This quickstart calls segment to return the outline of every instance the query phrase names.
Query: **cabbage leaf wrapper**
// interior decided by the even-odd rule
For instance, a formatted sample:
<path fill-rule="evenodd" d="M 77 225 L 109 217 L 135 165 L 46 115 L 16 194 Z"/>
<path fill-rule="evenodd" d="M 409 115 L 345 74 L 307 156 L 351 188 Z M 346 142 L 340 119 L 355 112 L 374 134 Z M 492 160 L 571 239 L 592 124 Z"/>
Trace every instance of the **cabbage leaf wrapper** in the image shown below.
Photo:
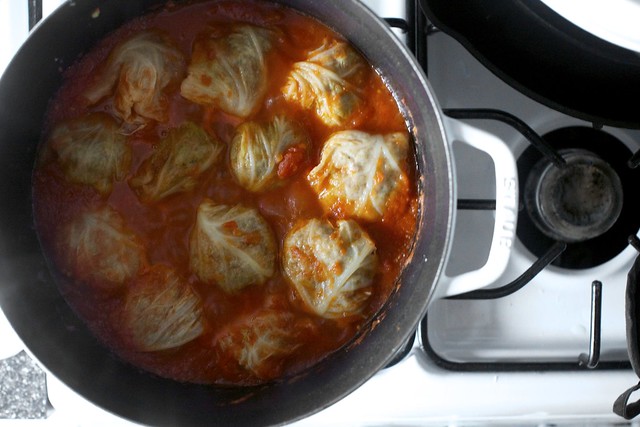
<path fill-rule="evenodd" d="M 146 352 L 163 350 L 178 347 L 200 336 L 204 329 L 201 300 L 184 279 L 171 268 L 160 263 L 151 267 L 141 275 L 131 286 L 125 300 L 123 316 L 125 327 L 124 331 L 129 337 L 137 350 Z"/>
<path fill-rule="evenodd" d="M 365 231 L 354 220 L 338 220 L 335 226 L 329 220 L 311 219 L 297 224 L 286 236 L 284 241 L 283 270 L 306 306 L 317 315 L 326 318 L 341 318 L 358 314 L 364 309 L 372 293 L 372 280 L 377 270 L 378 260 L 375 244 Z"/>
<path fill-rule="evenodd" d="M 145 249 L 139 238 L 126 227 L 124 220 L 118 212 L 107 206 L 103 206 L 86 211 L 63 228 L 59 239 L 60 255 L 64 261 L 60 264 L 69 270 L 64 273 L 69 273 L 92 286 L 105 290 L 113 290 L 122 288 L 130 281 L 147 262 Z"/>
<path fill-rule="evenodd" d="M 358 90 L 362 73 L 367 67 L 363 58 L 345 42 L 334 40 L 325 40 L 320 47 L 310 52 L 306 60 L 295 63 L 282 90 L 284 96 L 288 101 L 298 103 L 302 108 L 315 110 L 316 114 L 325 125 L 333 127 L 345 125 L 349 119 L 362 102 Z"/>
<path fill-rule="evenodd" d="M 319 164 L 307 174 L 308 181 L 317 194 L 324 208 L 338 216 L 345 216 L 374 221 L 404 210 L 408 204 L 409 182 L 406 172 L 406 163 L 409 147 L 408 136 L 404 133 L 392 133 L 385 135 L 376 135 L 358 131 L 342 131 L 333 134 L 324 144 Z"/>
<path fill-rule="evenodd" d="M 302 130 L 288 119 L 282 116 L 277 116 L 269 123 L 245 122 L 238 127 L 230 147 L 230 163 L 231 169 L 237 181 L 246 189 L 256 192 L 269 189 L 277 186 L 289 177 L 295 174 L 308 157 L 309 143 L 307 137 Z"/>
<path fill-rule="evenodd" d="M 273 32 L 263 28 L 249 25 L 237 26 L 228 36 L 217 38 L 200 38 L 194 44 L 191 61 L 188 67 L 188 75 L 181 85 L 181 93 L 184 98 L 201 105 L 216 107 L 229 114 L 244 118 L 249 116 L 264 98 L 268 84 L 268 73 L 266 57 L 272 46 Z"/>
<path fill-rule="evenodd" d="M 277 310 L 263 309 L 262 311 L 244 317 L 239 321 L 229 326 L 222 334 L 218 341 L 218 347 L 222 353 L 236 362 L 238 366 L 254 375 L 261 380 L 267 380 L 275 378 L 281 375 L 282 365 L 287 356 L 292 355 L 300 345 L 295 328 L 294 316 L 290 313 Z"/>
<path fill-rule="evenodd" d="M 48 138 L 49 148 L 54 152 L 67 180 L 73 183 L 93 186 L 100 194 L 107 195 L 112 191 L 113 182 L 117 180 L 123 180 L 126 176 L 130 167 L 132 156 L 131 149 L 126 142 L 126 137 L 119 133 L 119 126 L 111 116 L 103 113 L 93 113 L 88 115 L 62 122 L 55 127 Z"/>
<path fill-rule="evenodd" d="M 184 75 L 186 66 L 184 57 L 165 34 L 155 31 L 144 31 L 114 47 L 106 60 L 106 64 L 97 74 L 95 81 L 84 94 L 91 106 L 112 95 L 116 115 L 126 123 L 141 127 L 150 121 L 165 122 L 169 119 L 169 106 L 168 93 L 178 86 Z"/>
<path fill-rule="evenodd" d="M 207 170 L 219 159 L 224 147 L 222 143 L 209 136 L 206 131 L 191 122 L 186 122 L 179 127 L 170 130 L 166 137 L 162 139 L 151 156 L 142 163 L 134 176 L 130 179 L 129 184 L 142 201 L 149 202 L 157 201 L 175 193 L 189 191 L 195 187 L 201 174 Z"/>
<path fill-rule="evenodd" d="M 190 268 L 204 282 L 217 285 L 226 292 L 232 293 L 248 286 L 261 284 L 274 274 L 277 247 L 274 235 L 268 224 L 257 210 L 239 205 L 231 206 L 214 204 L 211 200 L 206 200 L 198 207 L 196 222 L 190 237 Z"/>

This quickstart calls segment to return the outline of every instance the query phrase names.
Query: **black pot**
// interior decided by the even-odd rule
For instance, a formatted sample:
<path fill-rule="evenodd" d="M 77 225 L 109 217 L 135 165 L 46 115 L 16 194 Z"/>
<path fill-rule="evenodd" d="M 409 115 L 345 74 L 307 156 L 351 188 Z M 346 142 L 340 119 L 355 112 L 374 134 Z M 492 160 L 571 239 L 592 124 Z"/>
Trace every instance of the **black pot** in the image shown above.
<path fill-rule="evenodd" d="M 446 141 L 439 109 L 423 74 L 413 58 L 385 24 L 357 1 L 277 0 L 317 18 L 348 38 L 381 73 L 404 110 L 414 139 L 420 190 L 420 218 L 410 261 L 402 273 L 398 287 L 379 314 L 354 341 L 297 377 L 261 387 L 222 387 L 187 384 L 157 377 L 121 361 L 95 339 L 62 298 L 50 273 L 35 231 L 32 208 L 31 177 L 45 113 L 49 101 L 62 83 L 61 71 L 109 32 L 160 4 L 160 0 L 85 0 L 68 2 L 37 26 L 8 67 L 0 82 L 0 303 L 10 322 L 31 353 L 48 371 L 85 398 L 108 411 L 137 422 L 155 425 L 267 425 L 291 422 L 321 410 L 349 394 L 389 362 L 414 331 L 434 295 L 435 285 L 447 255 L 453 218 L 453 182 L 450 149 Z M 91 17 L 98 7 L 98 18 Z"/>

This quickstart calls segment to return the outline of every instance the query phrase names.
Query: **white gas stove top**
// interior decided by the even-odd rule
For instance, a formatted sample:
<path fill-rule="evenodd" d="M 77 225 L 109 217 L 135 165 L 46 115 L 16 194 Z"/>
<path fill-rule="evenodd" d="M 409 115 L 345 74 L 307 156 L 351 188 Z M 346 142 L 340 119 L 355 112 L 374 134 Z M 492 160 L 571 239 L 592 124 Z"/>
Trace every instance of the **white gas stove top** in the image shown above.
<path fill-rule="evenodd" d="M 443 369 L 424 352 L 423 334 L 419 330 L 413 348 L 398 364 L 383 370 L 346 398 L 317 414 L 294 424 L 301 426 L 322 426 L 530 425 L 573 424 L 606 425 L 624 422 L 611 411 L 614 398 L 638 380 L 630 369 L 602 370 L 503 371 L 489 368 L 482 371 L 460 371 Z M 428 345 L 443 358 L 454 363 L 505 361 L 577 361 L 578 354 L 589 351 L 590 283 L 596 279 L 603 282 L 602 358 L 614 360 L 625 359 L 624 290 L 626 275 L 637 253 L 628 247 L 610 261 L 598 267 L 568 272 L 552 266 L 528 286 L 510 297 L 491 301 L 435 301 L 428 315 Z M 516 92 L 489 72 L 454 40 L 442 32 L 428 36 L 429 80 L 441 105 L 446 108 L 499 108 L 518 116 L 540 133 L 571 125 L 591 125 L 550 110 Z M 133 425 L 85 401 L 51 375 L 47 374 L 47 387 L 52 408 L 46 418 L 27 422 L 40 425 Z M 483 264 L 493 224 L 493 212 L 460 211 L 448 272 L 455 275 Z M 467 147 L 454 146 L 459 198 L 493 198 L 495 183 L 484 175 L 494 167 L 490 161 Z M 0 0 L 0 43 L 10 42 L 0 50 L 0 71 L 27 34 L 26 5 Z M 533 261 L 533 257 L 518 239 L 515 244 L 507 269 L 495 285 L 503 285 L 521 274 Z M 501 124 L 482 121 L 474 124 L 503 138 L 517 157 L 527 144 L 519 134 Z M 0 315 L 0 359 L 15 355 L 24 346 Z M 405 17 L 405 0 L 369 0 L 364 2 L 382 17 Z M 640 133 L 611 129 L 612 133 L 634 151 L 640 148 Z M 45 0 L 43 6 L 45 17 L 61 0 Z M 2 426 L 10 421 L 0 420 Z"/>

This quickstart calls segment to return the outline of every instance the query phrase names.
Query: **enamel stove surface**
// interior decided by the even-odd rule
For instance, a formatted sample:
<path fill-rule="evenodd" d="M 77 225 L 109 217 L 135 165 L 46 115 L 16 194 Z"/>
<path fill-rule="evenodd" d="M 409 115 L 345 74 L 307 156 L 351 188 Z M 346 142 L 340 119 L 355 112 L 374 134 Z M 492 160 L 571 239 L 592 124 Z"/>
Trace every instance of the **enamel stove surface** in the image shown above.
<path fill-rule="evenodd" d="M 590 284 L 595 279 L 603 282 L 601 361 L 625 360 L 624 295 L 626 276 L 636 254 L 632 248 L 626 248 L 610 260 L 593 268 L 569 270 L 551 266 L 518 293 L 499 300 L 475 301 L 441 300 L 435 301 L 422 328 L 408 354 L 397 364 L 381 371 L 356 391 L 332 406 L 295 424 L 300 426 L 465 425 L 613 424 L 623 421 L 610 411 L 615 397 L 638 380 L 630 369 L 546 369 L 535 363 L 558 362 L 577 365 L 579 355 L 589 351 Z M 442 33 L 428 35 L 428 69 L 429 79 L 442 108 L 498 108 L 520 117 L 541 134 L 563 127 L 591 125 L 548 109 L 517 93 L 485 69 L 453 39 Z M 46 418 L 24 422 L 40 425 L 134 425 L 96 407 L 79 396 L 51 375 L 46 374 L 50 404 Z M 484 264 L 493 223 L 493 213 L 489 211 L 459 211 L 448 274 L 458 274 Z M 495 198 L 491 160 L 471 148 L 457 144 L 454 148 L 459 198 Z M 493 286 L 500 286 L 511 281 L 529 267 L 536 258 L 517 238 L 506 271 Z M 527 143 L 521 135 L 504 125 L 486 121 L 473 121 L 474 125 L 494 133 L 504 140 L 517 157 L 526 149 Z M 0 358 L 10 357 L 23 347 L 4 320 L 0 319 Z M 405 17 L 405 1 L 371 0 L 364 2 L 384 17 Z M 640 148 L 640 133 L 606 128 L 634 152 Z M 8 26 L 3 20 L 10 15 L 0 12 L 0 31 L 16 28 L 15 22 L 26 22 L 26 6 Z M 499 366 L 503 363 L 534 363 L 534 369 L 504 369 Z M 26 29 L 10 32 L 14 51 L 26 35 Z M 50 2 L 44 1 L 44 15 L 53 8 Z M 0 53 L 7 57 L 4 44 Z M 2 32 L 0 40 L 9 40 Z M 468 369 L 477 365 L 483 369 Z"/>

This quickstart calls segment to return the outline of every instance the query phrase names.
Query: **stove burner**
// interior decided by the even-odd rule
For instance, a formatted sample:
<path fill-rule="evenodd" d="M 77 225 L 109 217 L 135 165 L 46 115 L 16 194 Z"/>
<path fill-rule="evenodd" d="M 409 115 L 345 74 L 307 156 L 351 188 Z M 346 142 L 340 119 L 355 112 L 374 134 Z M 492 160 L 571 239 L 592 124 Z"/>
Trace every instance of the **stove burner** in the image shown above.
<path fill-rule="evenodd" d="M 543 158 L 532 168 L 525 185 L 525 204 L 532 219 L 541 231 L 552 239 L 565 242 L 579 242 L 595 238 L 610 229 L 618 218 L 622 209 L 623 196 L 622 185 L 615 171 L 604 161 L 590 151 L 579 149 L 564 149 L 558 151 L 567 163 L 562 167 L 558 167 L 547 158 Z"/>
<path fill-rule="evenodd" d="M 562 268 L 581 269 L 597 266 L 615 257 L 628 245 L 627 237 L 636 233 L 640 227 L 640 199 L 636 193 L 640 177 L 637 172 L 627 167 L 627 162 L 633 154 L 621 141 L 606 132 L 586 127 L 568 127 L 555 130 L 542 136 L 567 162 L 563 167 L 556 166 L 533 147 L 529 147 L 518 159 L 520 187 L 524 205 L 519 214 L 517 236 L 533 254 L 539 257 L 556 241 L 567 242 L 567 249 L 551 264 Z"/>

